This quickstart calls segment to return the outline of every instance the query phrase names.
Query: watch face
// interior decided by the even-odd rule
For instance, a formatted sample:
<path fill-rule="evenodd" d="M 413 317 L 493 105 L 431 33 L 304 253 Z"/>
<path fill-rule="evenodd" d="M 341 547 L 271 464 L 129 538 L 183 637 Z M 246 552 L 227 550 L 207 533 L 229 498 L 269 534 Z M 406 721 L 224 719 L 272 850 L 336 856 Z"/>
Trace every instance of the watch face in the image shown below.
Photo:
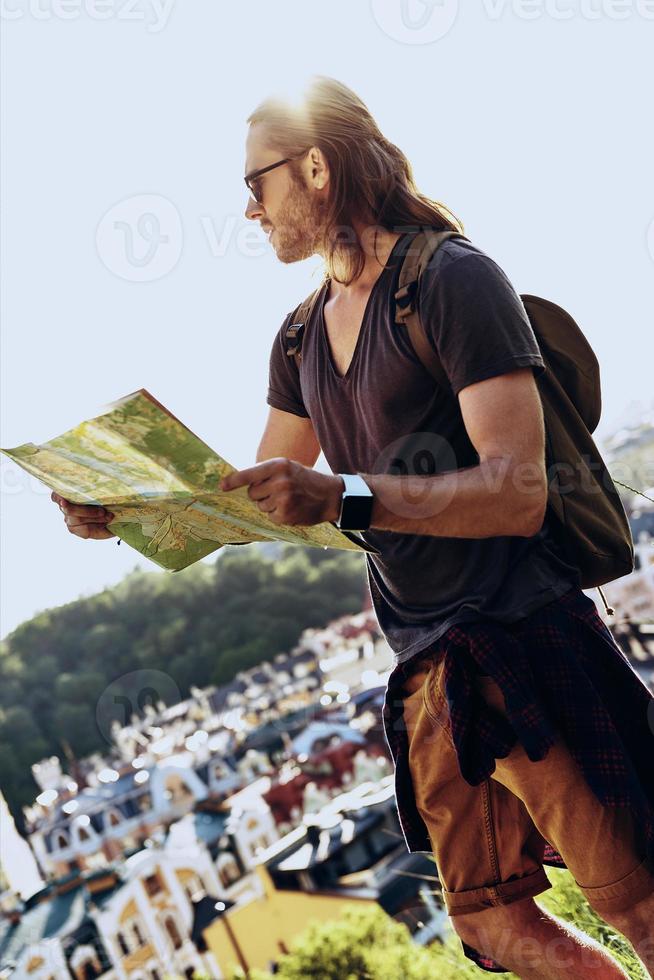
<path fill-rule="evenodd" d="M 341 518 L 339 524 L 341 528 L 349 530 L 364 530 L 369 528 L 372 514 L 373 499 L 372 495 L 368 496 L 358 495 L 346 495 L 343 500 L 343 504 Z"/>

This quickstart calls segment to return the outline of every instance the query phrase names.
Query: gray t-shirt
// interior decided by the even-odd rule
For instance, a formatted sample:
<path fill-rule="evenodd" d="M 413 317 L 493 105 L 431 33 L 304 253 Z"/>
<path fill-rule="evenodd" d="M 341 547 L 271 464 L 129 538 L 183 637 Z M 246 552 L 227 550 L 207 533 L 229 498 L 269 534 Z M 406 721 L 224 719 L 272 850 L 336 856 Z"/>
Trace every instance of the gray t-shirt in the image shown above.
<path fill-rule="evenodd" d="M 413 235 L 407 233 L 397 241 L 386 266 L 372 288 L 351 363 L 343 378 L 334 368 L 322 314 L 327 291 L 325 284 L 303 333 L 301 369 L 286 353 L 285 332 L 293 313 L 286 317 L 271 348 L 268 405 L 311 419 L 325 458 L 333 472 L 430 474 L 478 465 L 479 458 L 467 434 L 456 395 L 465 386 L 525 366 L 532 366 L 536 377 L 545 370 L 538 344 L 520 298 L 497 263 L 467 239 L 446 240 L 424 274 L 416 300 L 422 321 L 450 381 L 451 391 L 442 391 L 415 355 L 404 327 L 394 325 L 394 294 L 397 288 L 401 259 Z M 511 624 L 580 584 L 578 569 L 569 563 L 550 533 L 549 510 L 542 528 L 534 537 L 449 538 L 372 529 L 361 534 L 380 554 L 366 554 L 369 590 L 379 623 L 398 663 L 423 651 L 454 624 L 486 618 Z"/>

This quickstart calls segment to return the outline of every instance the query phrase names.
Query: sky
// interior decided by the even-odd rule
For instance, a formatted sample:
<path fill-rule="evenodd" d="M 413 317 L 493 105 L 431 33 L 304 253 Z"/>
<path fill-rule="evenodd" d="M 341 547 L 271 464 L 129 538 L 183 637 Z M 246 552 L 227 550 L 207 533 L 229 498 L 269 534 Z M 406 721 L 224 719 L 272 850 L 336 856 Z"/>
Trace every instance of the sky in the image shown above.
<path fill-rule="evenodd" d="M 584 331 L 600 361 L 604 406 L 599 435 L 652 399 L 652 318 L 654 282 L 654 169 L 650 95 L 654 88 L 654 0 L 483 0 L 465 5 L 455 0 L 358 0 L 201 3 L 160 0 L 2 0 L 2 352 L 0 445 L 8 448 L 57 436 L 129 392 L 145 387 L 236 468 L 252 464 L 265 420 L 270 345 L 284 317 L 320 280 L 320 258 L 283 266 L 258 229 L 245 219 L 244 150 L 247 115 L 268 93 L 297 90 L 312 73 L 331 75 L 353 88 L 366 102 L 386 136 L 407 153 L 421 191 L 446 203 L 464 223 L 467 236 L 500 264 L 518 292 L 541 295 L 568 309 Z M 157 568 L 125 545 L 79 540 L 68 533 L 47 489 L 1 457 L 2 557 L 0 636 L 38 611 L 104 589 L 136 567 Z"/>

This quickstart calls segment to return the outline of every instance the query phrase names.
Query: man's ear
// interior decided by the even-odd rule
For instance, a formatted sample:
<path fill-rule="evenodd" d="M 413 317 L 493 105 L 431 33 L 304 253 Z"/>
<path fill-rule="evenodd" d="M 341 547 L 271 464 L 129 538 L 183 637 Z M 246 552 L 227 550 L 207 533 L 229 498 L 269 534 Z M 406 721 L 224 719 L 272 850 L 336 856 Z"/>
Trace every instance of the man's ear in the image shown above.
<path fill-rule="evenodd" d="M 312 147 L 308 155 L 308 161 L 307 165 L 308 171 L 308 175 L 310 182 L 316 189 L 321 190 L 326 186 L 329 180 L 329 167 L 322 151 L 317 147 Z"/>

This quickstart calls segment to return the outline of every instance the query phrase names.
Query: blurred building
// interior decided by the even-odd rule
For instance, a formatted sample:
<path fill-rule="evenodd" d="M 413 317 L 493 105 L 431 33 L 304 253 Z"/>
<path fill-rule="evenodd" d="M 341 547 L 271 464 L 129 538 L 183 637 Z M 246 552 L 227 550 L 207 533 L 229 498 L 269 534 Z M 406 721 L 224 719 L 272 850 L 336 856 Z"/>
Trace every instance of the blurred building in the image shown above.
<path fill-rule="evenodd" d="M 223 977 L 209 950 L 199 951 L 192 938 L 198 912 L 209 899 L 213 907 L 219 901 L 229 905 L 262 897 L 262 890 L 252 871 L 261 854 L 278 838 L 271 819 L 263 806 L 251 809 L 241 805 L 233 811 L 211 810 L 189 813 L 141 849 L 98 870 L 75 869 L 48 882 L 47 886 L 0 918 L 0 977 L 28 977 L 34 980 L 89 980 L 96 977 L 112 980 L 163 980 L 164 976 L 192 977 L 195 972 L 214 978 Z"/>

